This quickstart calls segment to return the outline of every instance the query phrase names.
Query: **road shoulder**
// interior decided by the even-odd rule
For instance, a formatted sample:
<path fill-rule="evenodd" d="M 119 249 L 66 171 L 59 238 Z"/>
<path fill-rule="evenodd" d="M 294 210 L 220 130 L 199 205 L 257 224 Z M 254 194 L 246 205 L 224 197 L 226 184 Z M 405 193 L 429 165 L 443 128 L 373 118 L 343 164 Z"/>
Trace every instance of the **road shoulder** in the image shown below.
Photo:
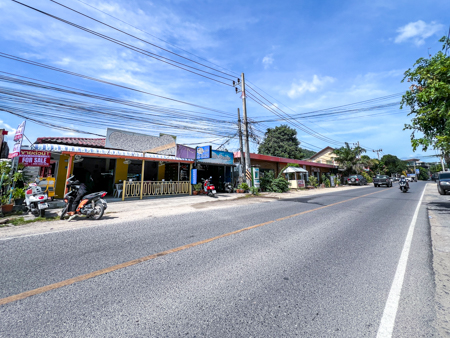
<path fill-rule="evenodd" d="M 443 195 L 439 195 L 435 184 L 429 183 L 426 187 L 424 198 L 424 203 L 426 204 L 429 218 L 433 255 L 433 267 L 435 275 L 436 295 L 436 303 L 437 321 L 436 325 L 441 337 L 450 336 L 450 196 Z"/>

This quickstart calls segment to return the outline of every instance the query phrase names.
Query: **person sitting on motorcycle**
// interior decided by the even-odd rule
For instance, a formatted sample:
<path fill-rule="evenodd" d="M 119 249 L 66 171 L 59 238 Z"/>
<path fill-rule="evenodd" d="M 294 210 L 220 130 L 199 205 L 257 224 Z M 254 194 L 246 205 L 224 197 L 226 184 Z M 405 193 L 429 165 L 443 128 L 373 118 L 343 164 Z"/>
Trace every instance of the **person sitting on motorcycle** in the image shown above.
<path fill-rule="evenodd" d="M 406 183 L 407 188 L 409 188 L 409 183 L 405 176 L 403 175 L 402 174 L 399 182 L 399 183 L 403 182 L 407 182 Z"/>
<path fill-rule="evenodd" d="M 86 186 L 84 183 L 80 183 L 79 188 L 77 192 L 77 195 L 71 206 L 71 210 L 68 213 L 69 216 L 74 216 L 77 208 L 82 199 L 87 193 L 88 191 Z"/>

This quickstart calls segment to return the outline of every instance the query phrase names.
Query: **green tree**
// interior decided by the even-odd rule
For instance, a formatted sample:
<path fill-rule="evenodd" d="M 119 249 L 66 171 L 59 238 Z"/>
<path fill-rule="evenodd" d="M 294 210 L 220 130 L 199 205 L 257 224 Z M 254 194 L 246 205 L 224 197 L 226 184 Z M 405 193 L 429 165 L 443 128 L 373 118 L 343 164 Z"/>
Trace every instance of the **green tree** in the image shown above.
<path fill-rule="evenodd" d="M 428 180 L 429 176 L 428 171 L 427 169 L 423 167 L 418 167 L 419 171 L 418 180 Z"/>
<path fill-rule="evenodd" d="M 403 172 L 407 170 L 407 163 L 404 161 L 400 160 L 397 156 L 388 154 L 385 154 L 381 159 L 382 165 L 383 163 L 386 168 L 385 173 L 388 175 L 398 174 Z"/>
<path fill-rule="evenodd" d="M 435 164 L 430 166 L 430 168 L 429 168 L 431 173 L 434 174 L 432 173 L 437 173 L 441 171 L 442 171 L 442 166 L 439 162 L 439 164 Z"/>
<path fill-rule="evenodd" d="M 305 155 L 300 159 L 305 159 L 310 158 L 317 153 L 314 151 L 299 147 L 300 151 Z"/>
<path fill-rule="evenodd" d="M 360 147 L 351 148 L 348 143 L 345 143 L 345 146 L 334 150 L 333 153 L 336 155 L 335 160 L 344 171 L 344 173 L 348 175 L 354 173 L 358 173 L 361 169 L 362 162 L 361 158 L 361 154 L 367 151 Z"/>
<path fill-rule="evenodd" d="M 297 138 L 297 131 L 294 129 L 286 125 L 282 125 L 274 128 L 268 128 L 265 134 L 265 138 L 258 148 L 258 153 L 264 155 L 276 156 L 281 157 L 295 159 L 300 159 L 305 158 L 305 154 L 302 152 L 300 146 L 299 148 L 300 143 Z"/>
<path fill-rule="evenodd" d="M 439 150 L 444 154 L 447 164 L 450 160 L 450 56 L 447 56 L 443 51 L 439 51 L 433 56 L 429 58 L 419 58 L 412 67 L 406 71 L 402 82 L 406 81 L 412 83 L 408 90 L 403 96 L 400 108 L 407 106 L 411 109 L 409 115 L 414 115 L 410 124 L 405 124 L 405 129 L 412 130 L 411 138 L 411 142 L 414 152 L 419 146 L 425 151 L 429 148 L 434 148 Z M 446 36 L 438 40 L 443 43 L 443 49 L 447 50 L 450 46 L 450 41 Z"/>

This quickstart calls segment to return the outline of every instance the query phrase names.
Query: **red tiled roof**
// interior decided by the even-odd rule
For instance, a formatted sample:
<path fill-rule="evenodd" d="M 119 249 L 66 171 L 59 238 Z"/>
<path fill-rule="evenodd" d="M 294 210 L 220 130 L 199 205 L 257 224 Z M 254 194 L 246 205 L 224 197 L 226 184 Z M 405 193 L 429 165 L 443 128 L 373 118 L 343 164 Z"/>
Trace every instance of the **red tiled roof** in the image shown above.
<path fill-rule="evenodd" d="M 41 137 L 36 140 L 36 143 L 43 144 L 54 144 L 73 145 L 89 147 L 100 148 L 105 148 L 106 138 L 87 138 L 65 137 Z"/>
<path fill-rule="evenodd" d="M 250 153 L 250 159 L 261 160 L 270 162 L 289 163 L 296 163 L 300 165 L 307 165 L 317 167 L 336 168 L 337 166 L 327 164 L 312 162 L 313 161 L 301 160 L 291 159 L 273 156 L 265 155 Z M 240 151 L 236 152 L 234 152 L 234 158 L 235 160 L 240 158 Z M 245 151 L 244 154 L 245 156 Z"/>

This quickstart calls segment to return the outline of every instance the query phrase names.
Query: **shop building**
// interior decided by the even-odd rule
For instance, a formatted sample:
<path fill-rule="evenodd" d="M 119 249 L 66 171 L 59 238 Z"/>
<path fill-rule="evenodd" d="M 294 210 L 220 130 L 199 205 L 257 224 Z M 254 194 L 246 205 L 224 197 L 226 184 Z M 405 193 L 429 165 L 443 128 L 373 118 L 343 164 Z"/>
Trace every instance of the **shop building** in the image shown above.
<path fill-rule="evenodd" d="M 67 177 L 74 175 L 82 182 L 86 183 L 92 191 L 107 191 L 110 196 L 139 197 L 152 195 L 175 194 L 188 194 L 190 190 L 190 168 L 195 161 L 191 159 L 168 155 L 164 155 L 142 152 L 128 151 L 106 148 L 104 138 L 41 137 L 37 139 L 33 147 L 38 150 L 51 152 L 51 167 L 40 172 L 45 176 L 54 176 L 56 180 L 55 198 L 63 198 L 66 187 L 65 185 Z"/>
<path fill-rule="evenodd" d="M 200 159 L 196 161 L 195 168 L 197 169 L 197 173 L 198 181 L 201 182 L 201 178 L 206 179 L 212 177 L 212 182 L 215 186 L 217 191 L 220 192 L 224 191 L 224 182 L 233 182 L 234 174 L 233 168 L 235 167 L 234 161 L 234 157 L 232 152 L 228 152 L 216 150 L 211 150 L 211 157 L 206 159 Z"/>
<path fill-rule="evenodd" d="M 338 172 L 337 166 L 329 164 L 312 162 L 310 161 L 285 158 L 273 156 L 263 155 L 251 153 L 250 155 L 251 165 L 253 167 L 258 167 L 262 177 L 266 171 L 273 171 L 276 178 L 282 170 L 290 163 L 297 164 L 302 168 L 308 172 L 308 176 L 314 175 L 320 183 L 322 180 L 321 178 L 322 174 L 333 174 Z M 234 158 L 235 164 L 240 164 L 240 160 L 241 156 L 240 152 L 234 152 Z"/>

